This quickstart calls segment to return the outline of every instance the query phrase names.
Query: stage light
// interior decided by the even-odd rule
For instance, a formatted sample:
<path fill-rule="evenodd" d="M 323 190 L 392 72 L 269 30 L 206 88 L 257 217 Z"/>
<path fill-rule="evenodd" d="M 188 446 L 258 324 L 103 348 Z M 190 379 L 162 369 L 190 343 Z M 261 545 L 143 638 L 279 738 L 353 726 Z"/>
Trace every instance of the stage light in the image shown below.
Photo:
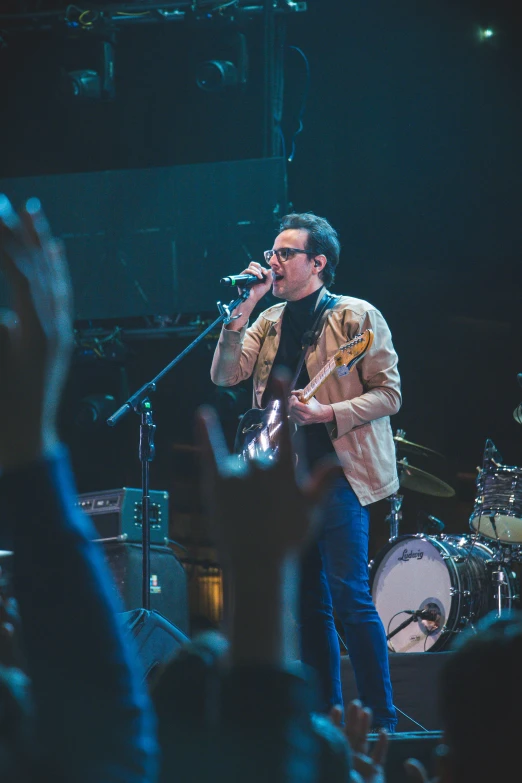
<path fill-rule="evenodd" d="M 196 83 L 199 88 L 208 92 L 216 92 L 233 88 L 243 87 L 247 84 L 249 62 L 246 36 L 242 33 L 235 35 L 220 47 L 222 54 L 214 59 L 210 59 L 200 63 L 196 68 L 195 77 Z"/>
<path fill-rule="evenodd" d="M 82 70 L 80 71 L 74 71 L 67 73 L 68 92 L 73 98 L 98 100 L 101 98 L 101 87 L 99 75 L 96 71 L 90 70 Z"/>
<path fill-rule="evenodd" d="M 199 88 L 205 91 L 212 92 L 217 92 L 228 88 L 235 87 L 239 84 L 239 75 L 238 70 L 233 62 L 220 60 L 211 60 L 199 64 L 196 71 L 196 83 Z"/>
<path fill-rule="evenodd" d="M 478 36 L 479 40 L 483 42 L 488 40 L 494 37 L 495 35 L 495 31 L 491 28 L 487 27 L 489 28 L 479 28 L 478 32 Z"/>
<path fill-rule="evenodd" d="M 93 54 L 97 69 L 83 69 L 66 72 L 62 81 L 62 92 L 69 97 L 82 100 L 112 100 L 115 94 L 114 71 L 114 47 L 112 42 L 107 40 L 98 40 Z"/>

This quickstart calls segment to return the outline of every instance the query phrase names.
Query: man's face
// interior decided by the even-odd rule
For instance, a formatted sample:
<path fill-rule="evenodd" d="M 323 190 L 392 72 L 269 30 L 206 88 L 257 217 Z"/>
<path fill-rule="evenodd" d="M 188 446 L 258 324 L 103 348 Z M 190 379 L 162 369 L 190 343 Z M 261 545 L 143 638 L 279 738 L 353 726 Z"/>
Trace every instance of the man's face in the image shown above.
<path fill-rule="evenodd" d="M 272 292 L 275 297 L 290 301 L 299 300 L 321 287 L 322 282 L 314 271 L 314 264 L 313 257 L 304 253 L 290 253 L 286 261 L 280 261 L 275 253 L 271 258 L 268 264 L 272 270 L 273 278 Z M 273 249 L 291 248 L 305 251 L 308 234 L 307 229 L 287 229 L 280 233 L 274 241 Z"/>

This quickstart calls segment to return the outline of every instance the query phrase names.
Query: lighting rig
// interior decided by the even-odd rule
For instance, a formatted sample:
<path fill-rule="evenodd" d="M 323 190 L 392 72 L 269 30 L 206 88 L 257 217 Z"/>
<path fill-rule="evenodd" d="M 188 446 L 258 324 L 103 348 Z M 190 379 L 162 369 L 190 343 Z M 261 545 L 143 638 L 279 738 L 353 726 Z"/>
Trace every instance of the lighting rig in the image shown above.
<path fill-rule="evenodd" d="M 28 3 L 24 3 L 24 11 L 0 14 L 0 26 L 3 33 L 52 29 L 61 25 L 74 28 L 95 28 L 109 23 L 113 27 L 122 27 L 132 24 L 162 23 L 192 21 L 203 22 L 219 18 L 234 21 L 272 13 L 277 15 L 282 14 L 303 12 L 307 10 L 307 2 L 296 2 L 290 0 L 235 0 L 224 2 L 213 0 L 191 0 L 173 2 L 95 3 L 68 4 L 60 8 L 56 7 L 56 0 L 49 0 L 54 7 L 42 8 L 42 3 L 38 3 L 38 9 L 31 10 Z"/>
<path fill-rule="evenodd" d="M 251 20 L 262 23 L 264 60 L 263 95 L 264 110 L 263 153 L 264 157 L 273 157 L 279 153 L 281 143 L 282 81 L 284 42 L 284 16 L 307 11 L 307 2 L 295 0 L 185 0 L 140 2 L 86 3 L 82 0 L 79 4 L 66 3 L 62 0 L 7 0 L 12 13 L 0 13 L 0 49 L 10 45 L 19 33 L 40 33 L 63 34 L 74 43 L 92 42 L 92 64 L 63 72 L 62 93 L 75 100 L 94 101 L 110 101 L 115 97 L 114 67 L 117 32 L 130 25 L 184 23 L 189 26 L 215 23 L 227 26 L 243 26 Z M 235 57 L 211 60 L 201 63 L 195 75 L 196 82 L 201 89 L 209 92 L 244 88 L 248 77 L 248 55 L 245 36 L 238 33 Z"/>

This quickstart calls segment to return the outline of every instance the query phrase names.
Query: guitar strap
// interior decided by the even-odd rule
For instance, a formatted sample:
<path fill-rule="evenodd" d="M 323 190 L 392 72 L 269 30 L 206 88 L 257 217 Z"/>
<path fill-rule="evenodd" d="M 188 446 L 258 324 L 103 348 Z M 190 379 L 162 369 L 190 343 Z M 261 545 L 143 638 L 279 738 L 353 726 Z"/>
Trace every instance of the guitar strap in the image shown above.
<path fill-rule="evenodd" d="M 325 291 L 317 308 L 317 315 L 312 327 L 303 334 L 302 341 L 302 349 L 298 359 L 297 368 L 293 377 L 290 389 L 294 389 L 300 375 L 308 348 L 316 342 L 324 322 L 326 316 L 326 312 L 333 306 L 339 297 L 330 293 Z"/>

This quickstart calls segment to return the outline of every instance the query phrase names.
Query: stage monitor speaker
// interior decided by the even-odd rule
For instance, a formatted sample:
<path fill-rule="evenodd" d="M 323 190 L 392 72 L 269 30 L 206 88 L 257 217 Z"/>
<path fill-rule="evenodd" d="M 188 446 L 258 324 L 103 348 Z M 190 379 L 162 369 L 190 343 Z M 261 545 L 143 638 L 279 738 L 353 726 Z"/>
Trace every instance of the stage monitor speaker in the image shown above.
<path fill-rule="evenodd" d="M 408 732 L 421 730 L 441 731 L 441 723 L 438 711 L 438 696 L 439 692 L 438 679 L 443 666 L 452 652 L 429 652 L 425 653 L 390 653 L 389 660 L 394 703 L 398 711 L 397 732 Z M 341 678 L 345 704 L 358 697 L 353 670 L 348 656 L 341 656 Z"/>
<path fill-rule="evenodd" d="M 185 570 L 170 548 L 164 546 L 150 545 L 150 609 L 157 611 L 184 633 L 188 633 L 189 627 L 187 581 Z M 142 595 L 142 545 L 123 542 L 107 542 L 102 544 L 105 555 L 113 575 L 116 587 L 126 610 L 143 608 Z"/>
<path fill-rule="evenodd" d="M 434 780 L 437 770 L 435 748 L 443 742 L 442 732 L 430 731 L 426 732 L 406 732 L 389 735 L 389 743 L 387 756 L 385 764 L 385 777 L 386 783 L 405 783 L 408 779 L 404 767 L 404 763 L 408 758 L 413 758 L 421 762 L 427 771 L 429 780 Z M 372 740 L 369 748 L 373 746 Z"/>
<path fill-rule="evenodd" d="M 137 649 L 139 658 L 143 671 L 143 680 L 149 680 L 159 666 L 167 662 L 181 646 L 188 642 L 188 637 L 156 611 L 148 611 L 144 609 L 137 609 L 132 611 L 121 613 L 119 619 L 125 633 L 134 639 L 134 645 Z"/>

